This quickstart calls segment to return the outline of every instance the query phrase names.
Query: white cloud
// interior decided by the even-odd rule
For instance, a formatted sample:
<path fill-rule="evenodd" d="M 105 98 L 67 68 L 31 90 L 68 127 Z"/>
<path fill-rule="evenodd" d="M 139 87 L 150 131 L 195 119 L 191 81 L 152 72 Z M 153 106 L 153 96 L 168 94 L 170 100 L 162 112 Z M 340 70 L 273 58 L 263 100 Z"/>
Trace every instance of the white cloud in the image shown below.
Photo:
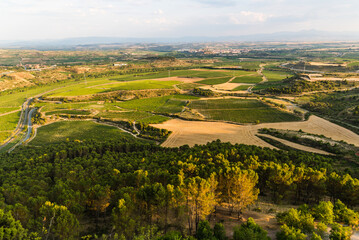
<path fill-rule="evenodd" d="M 231 14 L 230 17 L 231 23 L 239 25 L 246 24 L 261 23 L 266 22 L 269 18 L 273 17 L 273 15 L 269 15 L 262 13 L 258 12 L 246 11 L 242 11 L 238 14 Z"/>

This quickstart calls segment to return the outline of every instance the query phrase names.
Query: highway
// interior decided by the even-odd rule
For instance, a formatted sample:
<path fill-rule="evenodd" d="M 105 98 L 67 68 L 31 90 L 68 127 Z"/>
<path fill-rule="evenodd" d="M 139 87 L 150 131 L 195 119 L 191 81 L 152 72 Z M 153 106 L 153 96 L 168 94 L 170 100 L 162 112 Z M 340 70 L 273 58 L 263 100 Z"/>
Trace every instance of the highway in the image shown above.
<path fill-rule="evenodd" d="M 22 107 L 20 117 L 16 128 L 12 134 L 4 143 L 5 144 L 0 145 L 0 151 L 11 143 L 14 142 L 23 131 L 26 125 L 28 125 L 29 121 L 31 122 L 31 119 L 33 112 L 34 109 L 30 110 L 30 106 L 34 98 L 28 98 L 22 105 Z"/>

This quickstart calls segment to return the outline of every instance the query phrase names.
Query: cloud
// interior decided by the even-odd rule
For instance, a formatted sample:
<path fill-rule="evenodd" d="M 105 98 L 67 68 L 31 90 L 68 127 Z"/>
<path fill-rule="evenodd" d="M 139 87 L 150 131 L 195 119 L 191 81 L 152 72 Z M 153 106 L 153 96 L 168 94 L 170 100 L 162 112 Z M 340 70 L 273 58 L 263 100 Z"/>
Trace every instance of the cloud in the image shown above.
<path fill-rule="evenodd" d="M 230 19 L 231 23 L 238 25 L 248 24 L 261 23 L 266 22 L 269 18 L 273 17 L 273 15 L 269 15 L 259 12 L 246 11 L 242 11 L 238 14 L 231 14 Z"/>
<path fill-rule="evenodd" d="M 236 5 L 236 1 L 232 0 L 195 0 L 195 1 L 200 3 L 203 4 L 211 6 L 223 7 L 234 6 Z"/>

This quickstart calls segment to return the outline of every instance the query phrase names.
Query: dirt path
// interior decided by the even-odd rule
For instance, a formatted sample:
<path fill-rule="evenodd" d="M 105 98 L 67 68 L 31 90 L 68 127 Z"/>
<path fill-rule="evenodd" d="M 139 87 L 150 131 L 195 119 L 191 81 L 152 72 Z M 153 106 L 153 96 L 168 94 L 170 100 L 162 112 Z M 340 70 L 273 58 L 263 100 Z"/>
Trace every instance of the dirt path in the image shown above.
<path fill-rule="evenodd" d="M 8 112 L 0 114 L 0 117 L 3 116 L 7 115 L 21 111 L 21 109 L 16 109 L 18 110 L 15 110 Z"/>
<path fill-rule="evenodd" d="M 359 136 L 351 131 L 340 126 L 323 119 L 316 116 L 311 116 L 308 121 L 296 122 L 265 123 L 256 125 L 239 125 L 217 122 L 189 121 L 177 119 L 173 119 L 161 124 L 154 124 L 152 126 L 169 130 L 173 132 L 169 137 L 162 145 L 165 147 L 177 147 L 187 144 L 191 146 L 198 144 L 204 144 L 219 139 L 224 142 L 227 142 L 260 146 L 274 148 L 274 147 L 259 138 L 255 136 L 259 128 L 268 128 L 296 130 L 297 131 L 301 130 L 308 133 L 323 135 L 338 141 L 342 140 L 350 144 L 353 144 L 359 147 Z"/>
<path fill-rule="evenodd" d="M 283 144 L 296 149 L 308 152 L 316 153 L 324 155 L 335 155 L 330 153 L 329 153 L 325 151 L 310 147 L 295 143 L 292 142 L 284 139 L 279 138 L 266 134 L 257 134 L 258 136 L 262 136 L 273 139 L 274 140 L 282 143 Z"/>

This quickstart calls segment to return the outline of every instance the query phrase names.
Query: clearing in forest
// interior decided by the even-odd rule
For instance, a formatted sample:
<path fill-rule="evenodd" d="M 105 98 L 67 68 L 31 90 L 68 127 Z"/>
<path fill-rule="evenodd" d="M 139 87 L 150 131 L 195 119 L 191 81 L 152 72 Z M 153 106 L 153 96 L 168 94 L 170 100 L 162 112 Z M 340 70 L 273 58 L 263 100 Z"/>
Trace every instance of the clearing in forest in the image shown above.
<path fill-rule="evenodd" d="M 342 140 L 350 144 L 353 144 L 359 147 L 359 136 L 351 131 L 340 126 L 323 119 L 316 116 L 311 116 L 308 121 L 301 122 L 269 123 L 254 125 L 239 125 L 217 122 L 189 121 L 176 119 L 170 120 L 162 124 L 156 124 L 152 126 L 166 129 L 173 132 L 169 137 L 162 145 L 165 147 L 177 147 L 187 144 L 191 146 L 198 144 L 204 144 L 219 139 L 224 142 L 238 143 L 242 144 L 255 145 L 265 147 L 273 147 L 269 144 L 255 136 L 259 128 L 265 128 L 286 129 L 298 131 L 301 130 L 308 133 L 320 135 L 323 135 L 334 140 L 340 141 Z"/>

